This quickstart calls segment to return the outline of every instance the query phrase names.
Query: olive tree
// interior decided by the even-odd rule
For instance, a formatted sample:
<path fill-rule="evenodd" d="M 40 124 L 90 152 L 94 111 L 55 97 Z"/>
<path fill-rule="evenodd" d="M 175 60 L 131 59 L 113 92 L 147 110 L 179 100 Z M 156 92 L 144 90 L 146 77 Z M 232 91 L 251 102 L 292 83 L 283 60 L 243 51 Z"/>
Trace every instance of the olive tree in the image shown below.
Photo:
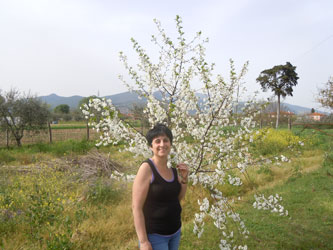
<path fill-rule="evenodd" d="M 28 129 L 38 129 L 45 128 L 47 124 L 48 118 L 50 113 L 46 104 L 41 102 L 41 100 L 34 96 L 29 93 L 27 94 L 22 93 L 15 89 L 12 89 L 7 92 L 0 91 L 0 112 L 1 126 L 9 130 L 14 137 L 18 146 L 21 146 L 21 140 L 24 135 L 24 131 Z"/>

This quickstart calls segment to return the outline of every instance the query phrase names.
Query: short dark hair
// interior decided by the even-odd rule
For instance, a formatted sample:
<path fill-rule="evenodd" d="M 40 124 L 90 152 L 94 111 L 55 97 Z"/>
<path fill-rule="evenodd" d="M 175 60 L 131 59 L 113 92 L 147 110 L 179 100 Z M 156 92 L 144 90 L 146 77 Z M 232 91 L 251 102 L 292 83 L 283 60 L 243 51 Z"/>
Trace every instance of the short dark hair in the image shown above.
<path fill-rule="evenodd" d="M 158 123 L 151 129 L 147 132 L 146 137 L 147 141 L 149 146 L 152 146 L 152 143 L 153 139 L 157 137 L 162 135 L 166 135 L 169 139 L 172 145 L 173 137 L 171 130 L 165 125 L 160 123 Z"/>

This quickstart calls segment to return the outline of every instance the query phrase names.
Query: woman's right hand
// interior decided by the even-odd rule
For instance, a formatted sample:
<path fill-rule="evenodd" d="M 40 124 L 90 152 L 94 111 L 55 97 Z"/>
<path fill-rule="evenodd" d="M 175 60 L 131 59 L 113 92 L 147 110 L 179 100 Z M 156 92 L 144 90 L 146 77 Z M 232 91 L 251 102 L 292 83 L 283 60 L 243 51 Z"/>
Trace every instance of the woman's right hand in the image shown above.
<path fill-rule="evenodd" d="M 151 245 L 149 241 L 145 241 L 144 243 L 140 243 L 140 250 L 153 250 Z"/>

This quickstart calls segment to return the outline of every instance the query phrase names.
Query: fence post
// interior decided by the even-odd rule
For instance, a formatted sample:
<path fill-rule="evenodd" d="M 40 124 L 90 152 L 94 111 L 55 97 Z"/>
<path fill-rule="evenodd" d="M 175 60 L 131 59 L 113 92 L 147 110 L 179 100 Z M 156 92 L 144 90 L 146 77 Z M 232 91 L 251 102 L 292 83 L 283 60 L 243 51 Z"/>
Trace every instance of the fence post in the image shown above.
<path fill-rule="evenodd" d="M 89 125 L 87 121 L 86 125 L 87 133 L 87 141 L 89 141 L 89 135 L 90 137 L 89 132 Z"/>
<path fill-rule="evenodd" d="M 52 131 L 51 126 L 49 121 L 48 123 L 49 137 L 49 142 L 52 143 Z"/>

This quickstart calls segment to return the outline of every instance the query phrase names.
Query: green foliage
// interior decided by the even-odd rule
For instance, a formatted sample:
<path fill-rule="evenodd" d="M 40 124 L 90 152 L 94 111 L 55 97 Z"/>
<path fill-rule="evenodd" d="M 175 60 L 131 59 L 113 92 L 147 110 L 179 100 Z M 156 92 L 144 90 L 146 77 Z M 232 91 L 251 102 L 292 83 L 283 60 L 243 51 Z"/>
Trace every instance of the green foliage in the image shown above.
<path fill-rule="evenodd" d="M 66 172 L 57 170 L 57 167 L 49 167 L 42 164 L 41 169 L 32 167 L 31 170 L 23 175 L 13 169 L 1 169 L 0 188 L 0 237 L 8 238 L 8 234 L 13 233 L 22 233 L 26 234 L 28 242 L 33 242 L 34 247 L 26 246 L 26 249 L 45 249 L 71 249 L 73 245 L 71 238 L 73 233 L 74 226 L 81 222 L 84 217 L 84 213 L 79 203 L 77 203 L 79 193 L 77 192 L 79 184 L 78 182 L 73 182 L 77 177 L 77 172 Z M 71 209 L 76 212 L 69 213 Z"/>
<path fill-rule="evenodd" d="M 325 153 L 324 159 L 323 166 L 326 171 L 326 174 L 331 177 L 333 177 L 333 152 L 331 147 L 329 151 Z"/>
<path fill-rule="evenodd" d="M 56 142 L 51 144 L 47 143 L 38 143 L 30 145 L 25 145 L 21 147 L 16 147 L 7 149 L 5 148 L 0 149 L 0 166 L 6 164 L 16 161 L 25 164 L 29 164 L 38 161 L 40 153 L 46 154 L 50 154 L 54 156 L 61 156 L 73 154 L 85 154 L 91 149 L 95 147 L 94 142 L 83 139 L 82 141 L 69 140 L 60 142 Z"/>
<path fill-rule="evenodd" d="M 296 67 L 288 62 L 284 65 L 277 65 L 270 69 L 267 69 L 261 72 L 259 76 L 256 80 L 260 83 L 263 90 L 266 91 L 271 88 L 275 95 L 284 97 L 288 95 L 292 96 L 293 87 L 297 85 L 297 81 L 299 78 L 296 72 Z"/>
<path fill-rule="evenodd" d="M 70 110 L 70 109 L 69 105 L 65 104 L 61 104 L 59 105 L 54 108 L 54 112 L 56 113 L 65 114 L 69 114 Z"/>
<path fill-rule="evenodd" d="M 302 142 L 301 138 L 295 135 L 289 130 L 278 130 L 270 128 L 268 129 L 262 129 L 257 131 L 254 135 L 254 140 L 252 149 L 259 155 L 273 155 L 290 152 L 291 149 L 300 149 Z"/>
<path fill-rule="evenodd" d="M 35 184 L 29 198 L 28 199 L 29 201 L 25 209 L 25 216 L 27 221 L 31 228 L 31 235 L 38 237 L 39 230 L 35 230 L 44 226 L 44 224 L 53 225 L 61 214 L 63 212 L 64 208 L 60 198 L 55 199 L 53 194 L 43 186 L 39 184 L 35 183 Z"/>
<path fill-rule="evenodd" d="M 93 142 L 89 142 L 86 140 L 77 141 L 71 140 L 66 140 L 68 141 L 59 142 L 54 145 L 50 148 L 50 152 L 55 155 L 58 156 L 60 156 L 73 153 L 83 154 L 93 147 Z"/>
<path fill-rule="evenodd" d="M 0 149 L 0 166 L 6 164 L 15 160 L 15 157 L 11 155 L 7 149 Z"/>
<path fill-rule="evenodd" d="M 322 125 L 321 128 L 322 132 L 314 129 L 305 129 L 302 127 L 294 127 L 292 130 L 294 134 L 300 137 L 303 142 L 304 140 L 304 148 L 309 150 L 310 149 L 318 149 L 327 151 L 331 148 L 331 144 L 330 142 L 332 138 L 333 137 L 326 135 L 329 134 L 333 134 L 332 132 L 333 130 L 331 129 L 322 128 Z"/>
<path fill-rule="evenodd" d="M 64 125 L 60 124 L 58 125 L 52 125 L 52 130 L 57 130 L 57 129 L 61 130 L 66 129 L 81 129 L 86 128 L 86 125 Z"/>
<path fill-rule="evenodd" d="M 108 180 L 99 179 L 93 184 L 91 184 L 87 193 L 87 199 L 90 203 L 95 204 L 117 204 L 121 199 L 124 192 L 123 191 L 125 190 L 116 187 L 112 181 Z"/>

